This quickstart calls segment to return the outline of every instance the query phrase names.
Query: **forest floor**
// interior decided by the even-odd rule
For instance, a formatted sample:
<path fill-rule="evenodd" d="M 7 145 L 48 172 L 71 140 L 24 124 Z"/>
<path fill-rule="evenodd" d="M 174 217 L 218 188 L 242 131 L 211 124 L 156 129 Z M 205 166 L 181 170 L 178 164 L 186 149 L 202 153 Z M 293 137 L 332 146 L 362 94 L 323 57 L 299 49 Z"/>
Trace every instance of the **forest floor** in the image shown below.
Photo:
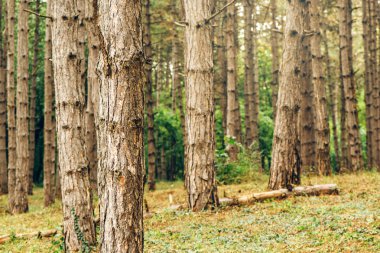
<path fill-rule="evenodd" d="M 182 182 L 168 183 L 158 183 L 156 192 L 146 192 L 146 197 L 150 210 L 159 213 L 145 219 L 145 252 L 305 252 L 380 252 L 380 174 L 375 172 L 366 172 L 359 174 L 303 178 L 303 185 L 330 183 L 337 183 L 341 193 L 337 196 L 303 197 L 296 197 L 283 200 L 274 200 L 241 207 L 226 207 L 199 213 L 193 213 L 185 211 L 172 212 L 169 208 L 169 194 L 172 194 L 175 203 L 185 203 L 186 197 Z M 0 235 L 36 232 L 60 227 L 62 218 L 60 208 L 60 203 L 56 203 L 50 208 L 43 208 L 43 190 L 39 188 L 34 188 L 34 195 L 30 197 L 30 213 L 12 216 L 6 213 L 7 201 L 6 196 L 0 196 Z M 14 239 L 0 246 L 0 252 L 60 252 L 61 234 L 54 237 L 39 239 L 35 238 L 27 240 L 19 239 Z M 266 191 L 267 175 L 260 175 L 254 182 L 219 187 L 219 195 L 231 197 L 256 192 Z"/>

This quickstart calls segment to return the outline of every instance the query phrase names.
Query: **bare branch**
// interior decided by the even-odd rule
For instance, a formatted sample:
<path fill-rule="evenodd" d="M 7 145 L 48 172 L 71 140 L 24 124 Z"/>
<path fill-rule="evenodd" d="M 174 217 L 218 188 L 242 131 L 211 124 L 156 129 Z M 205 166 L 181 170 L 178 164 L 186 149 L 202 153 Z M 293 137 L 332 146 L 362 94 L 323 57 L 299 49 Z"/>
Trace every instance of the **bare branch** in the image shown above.
<path fill-rule="evenodd" d="M 30 13 L 43 18 L 47 18 L 52 20 L 53 18 L 53 17 L 40 14 L 31 10 L 27 9 L 23 9 L 23 11 Z"/>

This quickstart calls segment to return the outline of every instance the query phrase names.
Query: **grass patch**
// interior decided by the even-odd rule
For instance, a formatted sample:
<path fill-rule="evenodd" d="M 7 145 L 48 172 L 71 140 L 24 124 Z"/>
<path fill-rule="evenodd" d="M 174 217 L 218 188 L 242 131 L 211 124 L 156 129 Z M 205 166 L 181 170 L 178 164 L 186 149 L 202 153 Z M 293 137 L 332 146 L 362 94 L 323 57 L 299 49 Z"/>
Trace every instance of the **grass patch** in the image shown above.
<path fill-rule="evenodd" d="M 337 183 L 340 189 L 340 196 L 298 197 L 280 201 L 268 201 L 248 206 L 236 207 L 230 207 L 198 213 L 182 211 L 174 213 L 169 211 L 165 211 L 145 220 L 145 252 L 152 252 L 380 252 L 380 174 L 375 172 L 366 172 L 361 174 L 324 177 L 303 177 L 303 185 L 329 183 Z M 35 194 L 29 198 L 30 202 L 30 213 L 12 216 L 6 213 L 7 201 L 6 196 L 0 196 L 0 235 L 16 233 L 26 233 L 51 229 L 60 226 L 62 218 L 60 207 L 60 203 L 56 203 L 51 207 L 43 209 L 43 190 L 39 188 L 34 188 Z M 168 195 L 172 193 L 175 203 L 186 203 L 186 197 L 185 190 L 182 182 L 159 182 L 157 186 L 158 191 L 152 192 L 146 191 L 146 198 L 152 211 L 162 210 L 169 206 Z M 12 240 L 0 246 L 0 252 L 61 252 L 60 248 L 61 242 L 59 236 L 47 239 Z M 255 192 L 266 191 L 268 177 L 264 175 L 258 175 L 252 182 L 237 185 L 219 186 L 219 195 L 231 197 Z"/>

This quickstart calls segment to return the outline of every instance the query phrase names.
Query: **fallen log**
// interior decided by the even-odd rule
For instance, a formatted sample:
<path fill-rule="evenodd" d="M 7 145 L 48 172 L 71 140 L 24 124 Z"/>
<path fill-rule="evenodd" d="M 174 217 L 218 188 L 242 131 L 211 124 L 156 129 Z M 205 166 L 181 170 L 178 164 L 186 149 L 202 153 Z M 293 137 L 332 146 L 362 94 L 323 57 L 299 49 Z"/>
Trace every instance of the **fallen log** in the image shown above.
<path fill-rule="evenodd" d="M 0 236 L 0 244 L 2 244 L 14 238 L 15 239 L 27 239 L 35 237 L 40 238 L 46 238 L 54 236 L 56 233 L 57 235 L 57 230 L 55 229 L 51 229 L 53 230 L 49 230 L 42 232 L 36 232 L 24 234 L 17 234 Z"/>
<path fill-rule="evenodd" d="M 250 195 L 241 196 L 236 198 L 221 198 L 219 201 L 221 205 L 240 205 L 253 203 L 257 202 L 261 202 L 265 200 L 272 199 L 281 199 L 286 198 L 290 196 L 308 196 L 331 195 L 335 195 L 340 193 L 336 184 L 327 184 L 325 185 L 303 186 L 296 187 L 291 190 L 283 189 L 272 191 L 259 193 L 255 193 Z"/>

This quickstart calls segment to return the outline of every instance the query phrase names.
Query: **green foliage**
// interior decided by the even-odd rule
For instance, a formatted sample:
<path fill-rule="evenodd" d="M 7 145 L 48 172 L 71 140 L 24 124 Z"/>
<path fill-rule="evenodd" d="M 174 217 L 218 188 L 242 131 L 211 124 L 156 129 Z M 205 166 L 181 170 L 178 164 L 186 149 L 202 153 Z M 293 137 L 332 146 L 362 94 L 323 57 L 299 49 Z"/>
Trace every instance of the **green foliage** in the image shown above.
<path fill-rule="evenodd" d="M 57 233 L 53 238 L 51 241 L 51 246 L 49 250 L 53 253 L 57 253 L 64 252 L 65 248 L 64 245 L 64 241 L 63 230 L 61 226 L 59 226 L 56 228 L 58 232 Z"/>
<path fill-rule="evenodd" d="M 218 150 L 216 152 L 216 174 L 218 182 L 222 184 L 231 184 L 245 182 L 249 181 L 253 179 L 253 175 L 258 171 L 259 165 L 259 152 L 254 151 L 254 147 L 246 148 L 242 145 L 236 142 L 234 139 L 225 137 L 225 143 L 231 145 L 237 145 L 240 151 L 238 155 L 238 159 L 234 162 L 230 162 L 228 155 L 224 149 Z"/>
<path fill-rule="evenodd" d="M 73 207 L 71 210 L 72 217 L 73 215 L 74 223 L 74 228 L 76 235 L 78 239 L 81 243 L 82 250 L 81 248 L 82 253 L 87 253 L 91 252 L 91 250 L 88 243 L 84 237 L 83 233 L 80 228 L 79 221 L 79 219 L 75 212 L 75 210 Z"/>

